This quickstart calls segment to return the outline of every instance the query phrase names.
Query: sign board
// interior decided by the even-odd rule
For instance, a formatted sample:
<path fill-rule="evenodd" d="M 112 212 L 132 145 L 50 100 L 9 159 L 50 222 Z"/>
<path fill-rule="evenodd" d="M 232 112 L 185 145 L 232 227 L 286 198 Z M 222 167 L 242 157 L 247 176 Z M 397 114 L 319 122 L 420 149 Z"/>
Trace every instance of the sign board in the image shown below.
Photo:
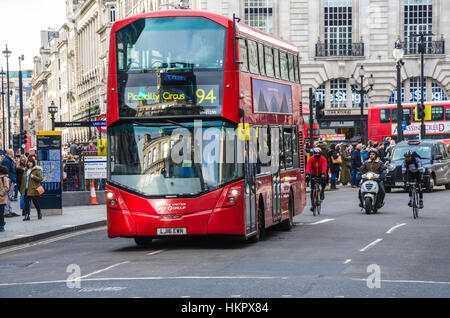
<path fill-rule="evenodd" d="M 426 122 L 425 125 L 426 130 L 426 134 L 446 134 L 450 133 L 450 122 Z M 419 135 L 420 133 L 420 129 L 421 123 L 414 123 L 409 126 L 407 126 L 403 133 L 405 134 L 403 135 Z M 397 135 L 397 124 L 392 124 L 392 135 Z"/>
<path fill-rule="evenodd" d="M 61 148 L 62 140 L 60 131 L 36 131 L 37 151 L 37 163 L 42 169 L 41 173 L 43 178 L 42 185 L 45 190 L 44 194 L 39 198 L 39 202 L 43 215 L 58 215 L 62 214 L 62 160 Z"/>
<path fill-rule="evenodd" d="M 85 179 L 106 179 L 107 175 L 107 157 L 105 156 L 88 156 L 84 157 L 84 165 Z"/>
<path fill-rule="evenodd" d="M 97 144 L 98 156 L 107 156 L 107 140 L 105 139 L 99 139 L 98 141 L 97 139 Z"/>
<path fill-rule="evenodd" d="M 107 132 L 106 125 L 106 115 L 102 115 L 97 118 L 97 123 L 102 123 L 97 126 L 96 126 L 98 130 L 102 133 L 106 133 Z"/>
<path fill-rule="evenodd" d="M 335 141 L 346 140 L 346 135 L 344 134 L 326 134 L 324 135 L 320 135 L 320 139 L 321 138 L 326 141 Z"/>

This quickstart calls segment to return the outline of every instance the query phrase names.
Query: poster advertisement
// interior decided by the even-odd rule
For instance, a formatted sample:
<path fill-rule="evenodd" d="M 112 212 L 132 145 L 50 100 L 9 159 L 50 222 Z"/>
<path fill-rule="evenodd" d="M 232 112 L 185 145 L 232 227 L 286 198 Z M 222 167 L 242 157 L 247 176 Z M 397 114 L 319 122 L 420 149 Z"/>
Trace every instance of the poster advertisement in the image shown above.
<path fill-rule="evenodd" d="M 293 110 L 292 99 L 292 91 L 290 85 L 281 84 L 263 80 L 253 79 L 253 97 L 254 113 L 267 113 L 291 115 Z"/>

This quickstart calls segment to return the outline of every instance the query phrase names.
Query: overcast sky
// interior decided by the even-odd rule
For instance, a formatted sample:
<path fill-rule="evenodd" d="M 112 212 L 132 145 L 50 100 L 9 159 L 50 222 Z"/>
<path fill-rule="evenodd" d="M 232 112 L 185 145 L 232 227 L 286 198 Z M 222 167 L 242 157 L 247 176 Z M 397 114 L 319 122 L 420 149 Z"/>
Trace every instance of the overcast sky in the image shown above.
<path fill-rule="evenodd" d="M 58 30 L 66 21 L 65 0 L 0 0 L 0 52 L 4 51 L 6 43 L 8 45 L 8 49 L 13 53 L 9 59 L 10 70 L 18 70 L 18 57 L 23 54 L 25 59 L 22 63 L 22 70 L 33 69 L 33 57 L 39 55 L 40 41 L 40 30 L 47 30 L 49 27 Z M 0 66 L 6 71 L 6 60 L 2 53 L 0 56 Z"/>

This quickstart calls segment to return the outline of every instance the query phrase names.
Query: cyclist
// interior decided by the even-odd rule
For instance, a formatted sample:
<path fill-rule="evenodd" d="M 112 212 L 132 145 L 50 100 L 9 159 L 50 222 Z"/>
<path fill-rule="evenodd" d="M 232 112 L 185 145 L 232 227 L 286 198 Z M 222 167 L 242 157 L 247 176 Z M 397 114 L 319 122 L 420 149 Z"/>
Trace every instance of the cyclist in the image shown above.
<path fill-rule="evenodd" d="M 384 184 L 382 180 L 385 177 L 383 171 L 384 173 L 385 166 L 379 157 L 379 151 L 375 148 L 369 148 L 369 158 L 363 165 L 360 170 L 363 175 L 370 172 L 380 175 L 380 179 L 378 183 L 380 191 L 378 193 L 379 196 L 377 201 L 378 203 L 378 208 L 380 208 L 384 205 L 385 191 Z M 361 192 L 361 190 L 359 190 L 360 207 L 363 207 Z"/>
<path fill-rule="evenodd" d="M 326 186 L 326 182 L 327 176 L 326 177 L 327 166 L 327 162 L 326 158 L 322 154 L 322 150 L 319 148 L 313 148 L 313 156 L 308 160 L 306 170 L 306 180 L 308 185 L 311 180 L 311 189 L 313 189 L 316 182 L 314 178 L 311 178 L 311 175 L 316 177 L 320 177 L 321 190 L 320 194 L 320 198 L 323 202 L 324 198 L 324 190 Z M 311 191 L 311 202 L 312 204 L 311 211 L 314 211 L 313 204 L 313 191 Z"/>
<path fill-rule="evenodd" d="M 409 188 L 409 201 L 408 206 L 412 208 L 412 188 L 407 186 L 407 182 L 413 182 L 413 181 L 417 182 L 419 194 L 419 206 L 422 210 L 423 206 L 423 195 L 422 184 L 423 178 L 424 168 L 421 161 L 419 156 L 415 152 L 408 150 L 404 155 L 405 159 L 402 165 L 402 170 L 403 178 L 405 185 L 405 189 Z"/>

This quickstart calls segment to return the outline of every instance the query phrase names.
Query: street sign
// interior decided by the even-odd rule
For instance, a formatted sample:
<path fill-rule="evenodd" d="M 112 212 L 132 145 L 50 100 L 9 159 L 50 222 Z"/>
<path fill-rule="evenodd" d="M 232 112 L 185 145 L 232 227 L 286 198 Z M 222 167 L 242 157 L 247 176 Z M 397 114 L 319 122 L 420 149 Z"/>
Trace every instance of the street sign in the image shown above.
<path fill-rule="evenodd" d="M 97 121 L 103 123 L 102 125 L 97 126 L 97 128 L 101 133 L 105 133 L 107 132 L 106 125 L 106 115 L 102 115 L 97 118 Z"/>
<path fill-rule="evenodd" d="M 402 121 L 402 130 L 405 131 L 406 129 L 406 121 Z"/>

